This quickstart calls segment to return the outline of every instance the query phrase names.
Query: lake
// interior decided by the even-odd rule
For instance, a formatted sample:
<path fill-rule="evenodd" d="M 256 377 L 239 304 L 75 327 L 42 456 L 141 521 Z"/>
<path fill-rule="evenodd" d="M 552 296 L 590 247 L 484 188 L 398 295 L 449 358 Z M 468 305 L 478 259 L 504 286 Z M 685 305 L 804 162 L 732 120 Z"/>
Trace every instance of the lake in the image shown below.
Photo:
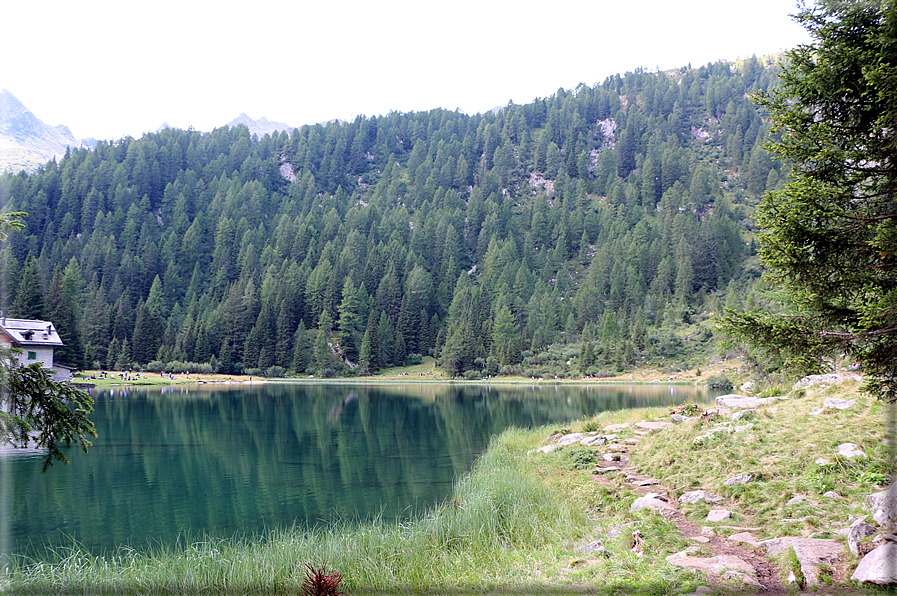
<path fill-rule="evenodd" d="M 270 383 L 248 386 L 168 387 L 160 390 L 122 389 L 96 392 L 93 418 L 99 436 L 86 455 L 74 449 L 68 453 L 71 465 L 57 464 L 41 475 L 41 455 L 19 453 L 0 457 L 0 553 L 46 557 L 46 549 L 78 543 L 81 548 L 100 555 L 124 544 L 139 549 L 209 536 L 228 537 L 295 525 L 305 527 L 342 520 L 410 518 L 450 496 L 454 480 L 467 472 L 494 435 L 510 427 L 530 427 L 568 422 L 606 410 L 707 401 L 717 393 L 689 386 L 636 385 L 572 386 L 499 386 L 432 384 L 376 385 Z"/>

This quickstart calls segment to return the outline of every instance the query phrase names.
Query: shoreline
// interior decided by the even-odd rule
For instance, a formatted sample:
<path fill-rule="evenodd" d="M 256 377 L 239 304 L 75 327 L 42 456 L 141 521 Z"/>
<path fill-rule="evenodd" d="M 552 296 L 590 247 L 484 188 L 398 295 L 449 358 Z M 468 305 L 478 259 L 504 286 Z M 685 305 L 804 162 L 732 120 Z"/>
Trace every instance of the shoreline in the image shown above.
<path fill-rule="evenodd" d="M 495 437 L 471 473 L 459 479 L 451 498 L 419 519 L 404 524 L 374 523 L 354 529 L 339 525 L 308 531 L 277 531 L 257 538 L 199 542 L 175 549 L 129 553 L 112 567 L 105 558 L 70 558 L 66 564 L 28 566 L 23 560 L 10 576 L 8 585 L 18 593 L 43 593 L 48 587 L 73 586 L 117 594 L 172 591 L 195 595 L 209 590 L 208 574 L 229 585 L 247 586 L 247 593 L 270 593 L 271 589 L 299 591 L 301 578 L 291 572 L 298 562 L 327 560 L 328 568 L 343 574 L 347 593 L 458 593 L 468 589 L 486 592 L 593 593 L 597 589 L 630 593 L 688 593 L 708 585 L 712 593 L 754 593 L 759 579 L 774 594 L 794 593 L 803 588 L 857 595 L 875 592 L 848 580 L 860 558 L 848 552 L 846 532 L 855 516 L 868 516 L 859 504 L 889 481 L 876 468 L 889 451 L 882 446 L 884 405 L 859 392 L 860 380 L 847 379 L 840 382 L 792 389 L 750 410 L 749 425 L 709 438 L 734 415 L 713 409 L 675 418 L 666 407 L 648 407 L 606 412 L 574 423 L 566 436 L 546 428 L 508 430 Z M 833 548 L 838 552 L 811 577 L 802 576 L 803 564 L 786 554 L 776 554 L 772 545 L 794 539 Z M 723 576 L 690 571 L 684 565 L 712 561 L 720 553 L 741 558 L 748 572 Z M 849 438 L 868 451 L 868 458 L 838 459 L 836 445 Z M 685 500 L 685 495 L 707 494 L 722 501 L 727 518 L 710 519 L 719 505 Z M 855 402 L 845 410 L 824 401 L 847 397 Z M 276 570 L 259 584 L 258 568 Z M 875 546 L 873 536 L 860 540 L 863 551 Z M 826 411 L 817 418 L 807 414 L 813 407 Z"/>
<path fill-rule="evenodd" d="M 436 385 L 443 384 L 485 386 L 495 385 L 572 386 L 647 385 L 703 386 L 710 377 L 718 375 L 728 375 L 735 388 L 741 383 L 744 377 L 742 370 L 744 364 L 739 358 L 723 361 L 705 367 L 695 368 L 674 373 L 660 371 L 655 367 L 645 367 L 612 377 L 592 378 L 531 378 L 508 376 L 498 376 L 481 379 L 463 379 L 446 377 L 439 371 L 434 375 L 421 376 L 425 373 L 434 373 L 434 364 L 432 360 L 423 364 L 391 369 L 390 372 L 367 376 L 351 377 L 329 377 L 306 376 L 283 378 L 270 378 L 241 375 L 207 374 L 177 374 L 167 378 L 157 373 L 146 374 L 137 379 L 99 378 L 103 371 L 85 370 L 69 382 L 77 386 L 98 389 L 109 387 L 157 387 L 187 385 L 251 385 L 265 383 L 290 384 L 407 384 Z M 115 375 L 122 374 L 117 372 L 106 372 Z M 84 378 L 92 375 L 98 378 Z"/>

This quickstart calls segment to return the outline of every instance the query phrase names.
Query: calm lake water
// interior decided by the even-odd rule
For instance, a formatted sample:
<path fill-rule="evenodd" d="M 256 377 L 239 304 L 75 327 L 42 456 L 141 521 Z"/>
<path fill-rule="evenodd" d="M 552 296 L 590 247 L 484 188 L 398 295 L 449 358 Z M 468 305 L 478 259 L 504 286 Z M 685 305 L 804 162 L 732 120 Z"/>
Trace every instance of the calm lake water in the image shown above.
<path fill-rule="evenodd" d="M 83 549 L 100 554 L 125 544 L 140 549 L 202 536 L 228 537 L 292 525 L 311 526 L 340 519 L 363 520 L 379 514 L 385 519 L 408 518 L 447 498 L 457 477 L 470 470 L 476 457 L 485 450 L 491 437 L 509 427 L 530 427 L 578 419 L 604 410 L 708 401 L 713 395 L 700 388 L 680 386 L 468 386 L 417 384 L 380 386 L 272 384 L 231 388 L 175 388 L 97 392 L 93 417 L 99 436 L 87 455 L 74 449 L 69 452 L 70 465 L 55 464 L 46 474 L 40 474 L 40 455 L 0 456 L 0 553 L 46 557 L 46 549 L 78 543 Z"/>

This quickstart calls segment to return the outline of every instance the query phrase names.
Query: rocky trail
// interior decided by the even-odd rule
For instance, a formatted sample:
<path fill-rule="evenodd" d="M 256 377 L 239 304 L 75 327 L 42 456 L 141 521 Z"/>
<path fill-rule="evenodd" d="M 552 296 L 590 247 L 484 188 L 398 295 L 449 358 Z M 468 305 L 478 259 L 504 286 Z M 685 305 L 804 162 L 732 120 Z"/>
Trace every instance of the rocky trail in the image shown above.
<path fill-rule="evenodd" d="M 817 594 L 864 594 L 868 592 L 858 585 L 897 585 L 897 481 L 886 490 L 866 495 L 864 502 L 849 504 L 852 515 L 804 525 L 804 520 L 817 520 L 815 515 L 767 520 L 752 511 L 740 511 L 736 504 L 707 490 L 682 491 L 682 487 L 665 486 L 647 470 L 639 469 L 638 445 L 649 435 L 688 423 L 694 430 L 691 439 L 695 445 L 705 445 L 717 433 L 734 437 L 742 433 L 757 432 L 757 424 L 774 419 L 787 396 L 761 398 L 727 395 L 716 398 L 716 406 L 692 417 L 674 414 L 663 420 L 606 425 L 601 431 L 578 432 L 552 435 L 536 452 L 548 453 L 576 443 L 591 448 L 597 459 L 590 476 L 620 498 L 627 493 L 636 495 L 629 508 L 631 512 L 647 509 L 667 518 L 690 546 L 664 558 L 668 565 L 701 571 L 706 579 L 694 594 L 731 593 L 794 594 L 802 590 Z M 807 397 L 797 393 L 792 411 L 803 420 L 833 420 L 834 413 L 858 408 L 856 401 L 833 398 L 824 394 Z M 607 538 L 621 545 L 620 536 L 629 536 L 628 549 L 638 555 L 656 552 L 661 545 L 652 544 L 639 532 L 639 521 L 630 521 L 607 531 Z M 798 493 L 785 502 L 779 511 L 797 511 L 800 507 L 819 508 L 818 502 Z M 836 450 L 841 462 L 868 456 L 853 443 L 839 443 Z M 614 556 L 598 539 L 579 548 L 580 552 Z M 720 483 L 726 487 L 758 481 L 752 474 L 740 473 Z M 794 385 L 796 389 L 812 383 L 840 381 L 823 376 L 818 379 L 809 377 Z M 803 525 L 803 531 L 782 532 L 781 522 Z M 831 490 L 820 496 L 833 502 L 847 498 Z M 816 466 L 829 465 L 827 458 L 816 458 Z"/>
<path fill-rule="evenodd" d="M 789 590 L 780 579 L 777 566 L 765 556 L 756 539 L 750 532 L 760 528 L 736 526 L 717 526 L 712 530 L 701 528 L 687 519 L 669 496 L 671 490 L 655 479 L 642 476 L 636 468 L 631 467 L 627 449 L 615 451 L 612 456 L 598 463 L 592 473 L 593 481 L 611 488 L 617 488 L 616 484 L 608 479 L 607 475 L 613 473 L 624 475 L 624 482 L 637 494 L 641 495 L 633 504 L 634 509 L 649 508 L 658 511 L 674 524 L 683 536 L 694 542 L 695 546 L 670 556 L 666 560 L 674 565 L 694 568 L 707 572 L 708 585 L 725 590 L 732 589 L 724 580 L 739 579 L 748 587 L 752 587 L 771 595 L 788 594 Z M 699 550 L 710 550 L 714 553 L 712 557 L 694 557 L 690 553 Z M 729 530 L 737 539 L 720 537 L 715 532 L 719 530 Z M 640 548 L 636 529 L 633 548 Z M 626 440 L 631 445 L 638 444 L 638 437 Z M 704 494 L 712 500 L 715 496 L 708 493 Z"/>

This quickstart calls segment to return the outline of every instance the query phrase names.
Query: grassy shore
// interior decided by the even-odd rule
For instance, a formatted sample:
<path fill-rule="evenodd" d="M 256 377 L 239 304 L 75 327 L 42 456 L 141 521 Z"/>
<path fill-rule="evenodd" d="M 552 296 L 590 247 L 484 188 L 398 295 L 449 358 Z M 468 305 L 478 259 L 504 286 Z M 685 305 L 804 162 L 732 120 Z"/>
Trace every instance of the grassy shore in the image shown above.
<path fill-rule="evenodd" d="M 418 593 L 445 594 L 683 594 L 709 584 L 719 593 L 744 589 L 741 583 L 712 578 L 668 564 L 666 557 L 693 544 L 672 521 L 654 512 L 629 510 L 640 491 L 625 480 L 625 473 L 595 475 L 595 460 L 628 449 L 631 467 L 644 476 L 659 479 L 673 499 L 684 492 L 701 488 L 723 496 L 736 517 L 718 524 L 704 521 L 709 505 L 682 506 L 684 518 L 721 535 L 749 527 L 760 539 L 789 535 L 845 539 L 837 531 L 848 526 L 852 517 L 866 514 L 860 506 L 866 496 L 888 483 L 885 406 L 858 392 L 859 382 L 849 381 L 832 387 L 820 386 L 788 392 L 785 399 L 757 410 L 750 430 L 694 441 L 719 421 L 699 417 L 647 435 L 633 427 L 616 431 L 618 438 L 603 447 L 567 446 L 545 454 L 532 452 L 558 430 L 553 427 L 507 431 L 495 439 L 471 472 L 457 482 L 452 499 L 415 521 L 401 524 L 334 525 L 310 531 L 280 530 L 264 535 L 221 540 L 197 540 L 148 552 L 122 550 L 100 558 L 73 550 L 50 562 L 15 561 L 6 579 L 6 590 L 16 594 L 301 594 L 307 563 L 341 573 L 347 594 Z M 568 425 L 572 431 L 595 432 L 610 424 L 672 418 L 664 407 L 608 412 Z M 859 560 L 848 553 L 823 575 L 822 593 L 853 593 L 858 590 L 846 579 Z M 857 400 L 852 408 L 808 416 L 827 396 Z M 863 460 L 849 460 L 837 455 L 837 444 L 853 441 L 869 455 Z M 795 562 L 784 557 L 773 560 L 782 578 L 795 569 Z M 737 474 L 753 474 L 752 482 L 726 487 L 725 480 Z M 608 552 L 583 553 L 579 548 L 598 539 Z M 832 490 L 839 498 L 822 496 Z M 807 500 L 794 504 L 794 495 Z"/>
<path fill-rule="evenodd" d="M 79 373 L 74 380 L 80 383 L 91 384 L 98 388 L 129 386 L 156 386 L 194 384 L 228 384 L 274 382 L 322 382 L 371 383 L 465 382 L 479 384 L 522 384 L 543 383 L 560 384 L 649 383 L 702 384 L 713 375 L 726 375 L 736 384 L 744 375 L 740 358 L 717 362 L 700 369 L 672 370 L 661 367 L 645 367 L 615 376 L 599 378 L 578 377 L 562 379 L 513 376 L 499 376 L 481 380 L 463 381 L 449 377 L 437 366 L 433 357 L 427 357 L 421 364 L 383 369 L 372 375 L 323 379 L 312 375 L 273 379 L 256 376 L 192 373 L 188 374 L 129 373 L 130 380 L 124 379 L 124 373 L 90 370 Z"/>

